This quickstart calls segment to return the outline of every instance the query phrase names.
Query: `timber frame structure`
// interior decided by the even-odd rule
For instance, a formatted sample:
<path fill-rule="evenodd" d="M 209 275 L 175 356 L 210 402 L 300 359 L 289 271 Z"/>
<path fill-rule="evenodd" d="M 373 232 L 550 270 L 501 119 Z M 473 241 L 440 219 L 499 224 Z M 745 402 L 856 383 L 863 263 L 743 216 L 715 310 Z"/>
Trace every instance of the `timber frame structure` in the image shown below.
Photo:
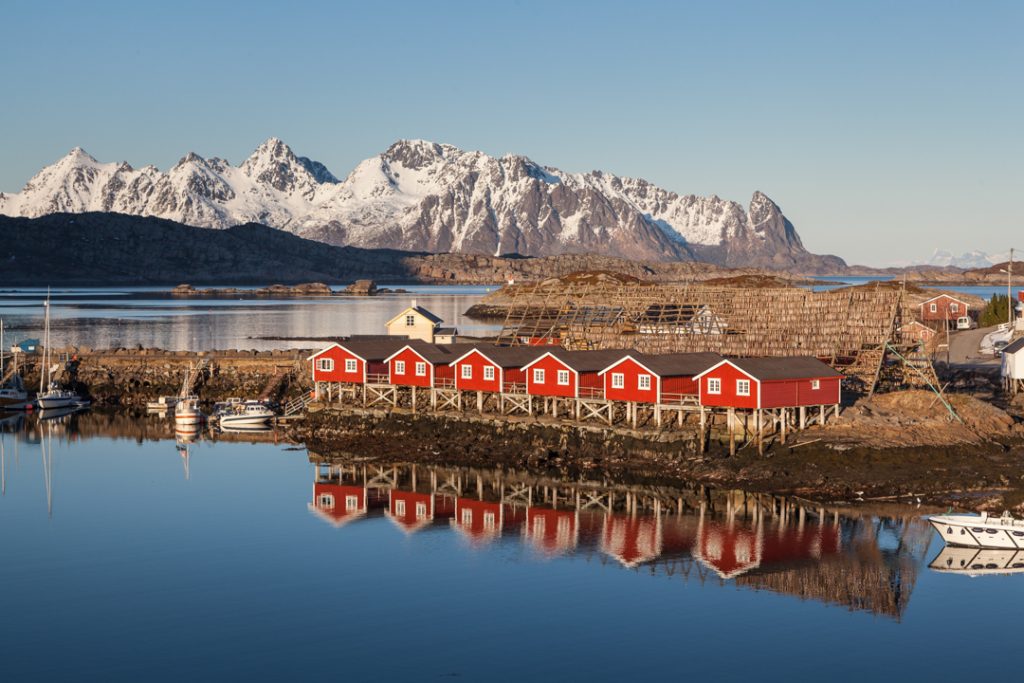
<path fill-rule="evenodd" d="M 815 356 L 846 374 L 848 388 L 868 394 L 882 387 L 930 387 L 938 393 L 940 385 L 922 343 L 902 333 L 903 322 L 914 320 L 914 306 L 902 286 L 848 287 L 824 292 L 794 287 L 752 288 L 690 284 L 668 285 L 644 283 L 547 281 L 537 284 L 510 285 L 503 292 L 507 313 L 497 342 L 503 345 L 556 342 L 568 349 L 633 348 L 643 353 L 710 352 L 739 357 L 772 356 Z"/>

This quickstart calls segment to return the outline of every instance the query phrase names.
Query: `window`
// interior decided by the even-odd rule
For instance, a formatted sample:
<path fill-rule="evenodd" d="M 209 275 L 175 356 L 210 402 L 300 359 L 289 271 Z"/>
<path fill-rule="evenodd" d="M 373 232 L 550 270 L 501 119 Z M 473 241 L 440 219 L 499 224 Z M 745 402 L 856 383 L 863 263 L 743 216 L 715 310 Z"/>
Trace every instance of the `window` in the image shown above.
<path fill-rule="evenodd" d="M 738 379 L 736 383 L 736 392 L 738 396 L 750 396 L 750 381 L 748 380 Z"/>
<path fill-rule="evenodd" d="M 570 375 L 569 371 L 565 370 L 558 370 L 557 373 L 557 381 L 558 385 L 563 386 L 568 386 L 570 383 Z"/>
<path fill-rule="evenodd" d="M 957 313 L 959 309 L 958 304 L 956 303 L 950 303 L 949 308 L 951 313 Z"/>
<path fill-rule="evenodd" d="M 461 515 L 462 525 L 472 525 L 472 517 L 473 517 L 471 509 L 463 509 Z"/>
<path fill-rule="evenodd" d="M 484 527 L 489 530 L 492 530 L 496 528 L 496 517 L 494 512 L 484 512 Z"/>
<path fill-rule="evenodd" d="M 545 371 L 542 369 L 533 369 L 533 379 L 534 383 L 539 384 L 545 384 Z"/>
<path fill-rule="evenodd" d="M 492 366 L 486 366 L 483 370 L 483 377 L 485 381 L 493 381 L 495 377 L 495 368 Z"/>
<path fill-rule="evenodd" d="M 427 375 L 427 366 L 425 362 L 417 362 L 415 366 L 415 373 L 417 377 L 422 377 Z"/>
<path fill-rule="evenodd" d="M 409 314 L 405 316 L 405 325 L 408 327 L 414 327 L 416 323 L 416 318 L 414 314 Z"/>
<path fill-rule="evenodd" d="M 406 366 L 405 361 L 395 361 L 395 372 L 400 375 L 404 375 L 406 371 Z"/>
<path fill-rule="evenodd" d="M 472 366 L 468 364 L 463 364 L 460 371 L 462 379 L 472 379 Z"/>
<path fill-rule="evenodd" d="M 345 359 L 345 373 L 353 373 L 357 372 L 358 368 L 358 364 L 356 359 Z"/>
<path fill-rule="evenodd" d="M 814 390 L 819 390 L 820 388 L 820 380 L 816 379 L 812 379 L 814 380 L 811 380 L 811 389 Z"/>
<path fill-rule="evenodd" d="M 318 507 L 326 509 L 334 509 L 334 499 L 333 495 L 327 494 L 321 494 L 318 499 Z"/>
<path fill-rule="evenodd" d="M 317 359 L 317 370 L 322 371 L 328 372 L 333 371 L 334 367 L 334 363 L 333 359 L 327 358 Z"/>
<path fill-rule="evenodd" d="M 937 304 L 935 303 L 931 303 L 929 309 L 931 313 L 936 313 L 937 311 Z"/>
<path fill-rule="evenodd" d="M 421 519 L 427 517 L 427 507 L 425 503 L 421 502 L 417 502 L 415 508 L 415 514 L 417 519 Z"/>
<path fill-rule="evenodd" d="M 718 378 L 708 378 L 708 394 L 721 394 L 721 380 Z"/>
<path fill-rule="evenodd" d="M 346 496 L 345 503 L 345 507 L 347 511 L 358 510 L 358 497 L 354 495 Z"/>
<path fill-rule="evenodd" d="M 612 373 L 612 389 L 624 389 L 624 373 Z"/>
<path fill-rule="evenodd" d="M 395 514 L 398 516 L 405 516 L 406 512 L 406 506 L 404 500 L 399 500 L 395 502 Z"/>
<path fill-rule="evenodd" d="M 651 387 L 651 376 L 648 374 L 639 374 L 638 377 L 638 390 L 649 390 Z"/>

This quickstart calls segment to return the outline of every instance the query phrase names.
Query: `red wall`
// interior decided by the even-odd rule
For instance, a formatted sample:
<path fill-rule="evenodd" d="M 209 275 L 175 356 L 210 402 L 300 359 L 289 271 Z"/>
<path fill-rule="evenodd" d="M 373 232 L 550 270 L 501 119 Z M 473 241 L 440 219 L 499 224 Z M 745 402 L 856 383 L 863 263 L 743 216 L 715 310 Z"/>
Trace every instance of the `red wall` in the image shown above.
<path fill-rule="evenodd" d="M 819 379 L 820 385 L 818 391 L 811 388 L 812 380 L 806 379 L 763 382 L 761 386 L 761 408 L 768 408 L 829 405 L 840 403 L 840 377 Z"/>
<path fill-rule="evenodd" d="M 704 375 L 700 379 L 700 397 L 702 405 L 713 407 L 727 407 L 753 409 L 758 407 L 758 382 L 730 364 L 723 364 Z M 737 379 L 747 379 L 751 381 L 750 396 L 736 396 L 736 383 Z M 721 394 L 708 394 L 708 385 L 711 378 L 717 378 L 721 380 Z"/>
<path fill-rule="evenodd" d="M 662 379 L 662 402 L 667 403 L 679 402 L 681 395 L 690 396 L 695 396 L 698 392 L 698 386 L 696 381 L 693 377 L 687 376 L 669 376 Z"/>
<path fill-rule="evenodd" d="M 638 375 L 643 374 L 651 374 L 632 359 L 626 358 L 607 370 L 602 376 L 605 398 L 609 400 L 648 403 L 657 403 L 660 378 L 656 375 L 652 375 L 651 388 L 647 390 L 638 390 Z M 612 389 L 612 373 L 624 373 L 624 389 Z"/>
<path fill-rule="evenodd" d="M 920 308 L 922 320 L 929 321 L 942 321 L 947 320 L 954 321 L 959 317 L 968 315 L 969 306 L 964 302 L 959 302 L 946 295 L 941 295 L 933 301 L 924 303 Z M 955 304 L 959 307 L 957 311 L 949 311 L 950 304 Z M 930 308 L 932 304 L 936 304 L 937 312 L 931 312 Z"/>
<path fill-rule="evenodd" d="M 454 365 L 456 387 L 461 390 L 495 392 L 501 392 L 501 368 L 493 364 L 475 349 Z M 483 370 L 485 366 L 494 367 L 494 379 L 489 381 L 484 379 Z M 472 378 L 466 380 L 462 376 L 462 368 L 465 364 L 472 367 Z"/>
<path fill-rule="evenodd" d="M 577 374 L 558 359 L 552 356 L 545 356 L 535 362 L 523 371 L 526 375 L 527 391 L 530 395 L 541 396 L 576 397 Z M 569 385 L 557 385 L 557 374 L 559 370 L 569 372 Z M 534 382 L 534 369 L 544 369 L 544 384 Z"/>
<path fill-rule="evenodd" d="M 392 358 L 388 363 L 390 382 L 395 385 L 407 386 L 432 387 L 432 364 L 421 357 L 412 349 L 407 348 Z M 416 376 L 416 363 L 425 363 L 427 373 L 423 376 Z M 396 370 L 396 361 L 405 361 L 405 373 L 400 375 Z"/>
<path fill-rule="evenodd" d="M 349 352 L 337 346 L 332 346 L 311 358 L 313 382 L 320 382 L 364 383 L 364 362 Z M 317 370 L 316 365 L 317 360 L 323 358 L 331 358 L 334 362 L 334 370 L 329 372 Z M 344 371 L 346 359 L 357 359 L 357 372 L 348 374 Z"/>

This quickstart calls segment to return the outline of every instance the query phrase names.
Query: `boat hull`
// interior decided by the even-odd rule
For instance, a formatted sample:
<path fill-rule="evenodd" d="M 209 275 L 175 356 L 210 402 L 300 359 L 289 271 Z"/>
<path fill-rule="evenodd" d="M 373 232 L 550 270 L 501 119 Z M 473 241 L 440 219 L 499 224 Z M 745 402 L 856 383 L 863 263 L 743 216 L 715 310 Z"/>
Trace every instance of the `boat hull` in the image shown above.
<path fill-rule="evenodd" d="M 224 427 L 233 427 L 262 426 L 268 424 L 273 415 L 267 415 L 265 416 L 222 416 L 219 420 L 220 425 Z"/>
<path fill-rule="evenodd" d="M 79 403 L 81 399 L 77 397 L 40 397 L 36 399 L 37 406 L 42 410 L 51 410 L 72 407 L 76 407 Z"/>
<path fill-rule="evenodd" d="M 1024 523 L 1019 521 L 977 517 L 951 516 L 934 516 L 928 519 L 945 543 L 949 545 L 977 548 L 1018 550 L 1024 548 Z"/>
<path fill-rule="evenodd" d="M 19 411 L 26 410 L 30 403 L 27 396 L 21 397 L 8 397 L 0 396 L 0 411 Z"/>

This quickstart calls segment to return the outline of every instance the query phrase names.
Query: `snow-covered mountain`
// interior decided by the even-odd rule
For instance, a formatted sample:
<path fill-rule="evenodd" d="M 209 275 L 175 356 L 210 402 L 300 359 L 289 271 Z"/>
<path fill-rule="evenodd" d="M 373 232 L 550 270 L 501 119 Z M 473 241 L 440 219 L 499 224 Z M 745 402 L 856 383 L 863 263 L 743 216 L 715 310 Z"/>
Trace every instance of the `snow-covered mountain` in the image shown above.
<path fill-rule="evenodd" d="M 712 196 L 679 195 L 638 179 L 624 178 L 602 172 L 570 173 L 539 165 L 524 156 L 508 155 L 499 158 L 426 141 L 404 140 L 360 164 L 341 182 L 318 162 L 294 154 L 282 141 L 271 137 L 237 167 L 217 157 L 205 159 L 191 152 L 165 173 L 150 165 L 137 170 L 126 163 L 100 163 L 79 148 L 34 176 L 18 194 L 0 194 L 0 214 L 31 217 L 58 212 L 104 211 L 167 218 L 195 226 L 217 228 L 248 222 L 260 222 L 330 244 L 440 252 L 540 255 L 589 252 L 650 260 L 704 260 L 731 266 L 759 266 L 827 270 L 843 267 L 841 259 L 807 253 L 791 223 L 768 197 L 756 191 L 748 207 Z"/>
<path fill-rule="evenodd" d="M 978 250 L 967 252 L 958 256 L 948 251 L 936 249 L 925 265 L 945 267 L 953 267 L 969 269 L 986 268 L 996 264 L 1005 262 L 1009 260 L 1009 252 L 998 254 L 988 254 Z"/>

